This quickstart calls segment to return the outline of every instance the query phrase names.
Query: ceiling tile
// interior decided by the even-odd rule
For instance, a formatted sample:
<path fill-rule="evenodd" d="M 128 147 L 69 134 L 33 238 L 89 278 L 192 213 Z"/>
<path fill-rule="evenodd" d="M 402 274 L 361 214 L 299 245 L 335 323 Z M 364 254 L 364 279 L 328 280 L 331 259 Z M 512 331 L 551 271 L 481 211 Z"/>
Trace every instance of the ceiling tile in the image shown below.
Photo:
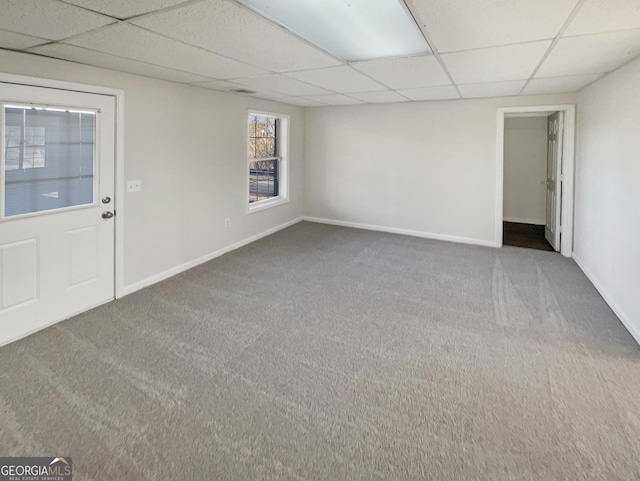
<path fill-rule="evenodd" d="M 306 98 L 291 96 L 287 97 L 283 97 L 276 99 L 277 101 L 289 104 L 307 107 L 322 106 L 327 106 L 325 104 Z"/>
<path fill-rule="evenodd" d="M 279 74 L 275 74 L 267 76 L 254 78 L 246 78 L 236 79 L 233 81 L 258 91 L 269 91 L 282 93 L 291 96 L 297 96 L 320 95 L 330 93 L 326 90 Z"/>
<path fill-rule="evenodd" d="M 0 28 L 23 34 L 50 39 L 58 40 L 103 26 L 112 23 L 113 19 L 81 9 L 77 7 L 53 0 L 0 0 Z"/>
<path fill-rule="evenodd" d="M 128 24 L 120 24 L 115 26 L 72 39 L 68 43 L 116 55 L 121 55 L 136 60 L 219 79 L 259 75 L 263 75 L 267 72 L 259 68 L 247 65 L 195 47 L 189 46 Z"/>
<path fill-rule="evenodd" d="M 343 105 L 362 104 L 363 102 L 359 100 L 339 94 L 327 94 L 329 95 L 309 96 L 305 97 L 305 98 L 325 104 L 330 105 Z"/>
<path fill-rule="evenodd" d="M 497 97 L 504 96 L 511 96 L 518 95 L 525 84 L 527 80 L 521 80 L 517 81 L 511 81 L 473 84 L 459 85 L 458 86 L 463 98 Z"/>
<path fill-rule="evenodd" d="M 419 101 L 433 100 L 456 99 L 460 98 L 459 94 L 453 86 L 449 85 L 450 86 L 441 86 L 421 88 L 406 89 L 398 90 L 399 93 L 412 100 Z"/>
<path fill-rule="evenodd" d="M 539 78 L 565 76 L 607 72 L 613 70 L 627 61 L 640 54 L 640 29 L 565 38 L 561 38 L 534 77 Z"/>
<path fill-rule="evenodd" d="M 211 0 L 194 4 L 137 20 L 134 23 L 175 39 L 233 58 L 277 72 L 292 71 L 338 65 L 344 63 L 316 48 L 281 27 L 250 10 L 233 2 L 225 0 Z"/>
<path fill-rule="evenodd" d="M 233 89 L 246 88 L 239 84 L 230 81 L 224 80 L 208 80 L 210 81 L 199 82 L 193 81 L 193 85 L 200 87 L 216 90 L 220 90 L 229 91 Z"/>
<path fill-rule="evenodd" d="M 4 30 L 0 30 L 0 48 L 19 50 L 24 49 L 49 42 L 51 41 L 45 39 L 22 34 L 20 34 Z"/>
<path fill-rule="evenodd" d="M 230 92 L 241 94 L 243 94 L 242 92 L 233 92 L 237 89 L 247 89 L 247 86 L 235 82 L 223 80 L 216 80 L 212 81 L 191 83 L 195 86 L 214 90 Z M 263 90 L 261 91 L 254 91 L 254 93 L 246 93 L 244 94 L 269 99 L 274 99 L 286 96 L 288 95 L 285 94 Z M 248 90 L 254 90 L 253 88 Z"/>
<path fill-rule="evenodd" d="M 186 0 L 89 0 L 63 0 L 70 3 L 120 19 L 124 19 L 150 12 L 175 5 L 186 2 Z"/>
<path fill-rule="evenodd" d="M 583 75 L 560 77 L 532 79 L 522 93 L 526 95 L 535 94 L 543 94 L 567 92 L 575 92 L 581 89 L 587 85 L 593 82 L 602 76 L 602 74 L 591 74 L 587 75 Z"/>
<path fill-rule="evenodd" d="M 348 66 L 342 66 L 323 69 L 295 72 L 285 74 L 291 77 L 338 93 L 361 92 L 383 90 L 387 89 L 380 84 Z"/>
<path fill-rule="evenodd" d="M 596 33 L 600 33 L 621 30 L 640 28 L 640 2 L 637 0 L 587 0 L 565 32 L 563 36 L 570 36 Z"/>
<path fill-rule="evenodd" d="M 281 93 L 266 91 L 260 91 L 262 92 L 257 92 L 254 94 L 249 94 L 252 96 L 261 98 L 269 100 L 272 100 L 281 101 L 279 100 L 285 97 L 289 97 L 291 96 L 281 94 Z"/>
<path fill-rule="evenodd" d="M 385 85 L 393 89 L 399 89 L 446 85 L 450 84 L 449 79 L 435 57 L 431 56 L 418 56 L 411 57 L 375 60 L 362 62 L 352 63 L 352 67 L 364 73 Z"/>
<path fill-rule="evenodd" d="M 384 91 L 367 92 L 357 93 L 353 93 L 349 95 L 363 101 L 367 103 L 382 103 L 401 102 L 405 102 L 409 100 L 407 98 L 395 92 L 390 90 Z"/>
<path fill-rule="evenodd" d="M 455 82 L 459 84 L 465 84 L 514 80 L 520 80 L 529 78 L 551 43 L 551 40 L 524 44 L 505 46 L 445 54 L 441 57 Z"/>
<path fill-rule="evenodd" d="M 434 48 L 441 53 L 548 39 L 555 37 L 579 0 L 472 0 L 450 1 L 413 0 L 418 14 L 418 20 L 428 31 L 434 44 Z"/>
<path fill-rule="evenodd" d="M 125 72 L 182 83 L 187 83 L 207 80 L 207 77 L 171 69 L 116 56 L 65 44 L 51 44 L 29 49 L 30 52 L 80 63 Z"/>

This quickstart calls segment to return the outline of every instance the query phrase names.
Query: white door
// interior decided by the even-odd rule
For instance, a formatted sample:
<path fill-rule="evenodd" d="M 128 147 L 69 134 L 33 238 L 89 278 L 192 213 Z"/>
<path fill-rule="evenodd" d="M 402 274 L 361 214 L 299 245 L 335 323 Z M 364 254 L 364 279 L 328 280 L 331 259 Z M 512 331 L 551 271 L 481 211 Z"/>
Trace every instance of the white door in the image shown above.
<path fill-rule="evenodd" d="M 114 248 L 115 98 L 109 96 L 11 84 L 0 82 L 0 345 L 18 338 L 114 298 Z"/>
<path fill-rule="evenodd" d="M 562 186 L 561 177 L 563 142 L 563 112 L 557 112 L 548 117 L 548 144 L 547 167 L 546 192 L 546 214 L 545 237 L 556 251 L 560 249 L 561 219 L 560 214 L 561 210 Z"/>

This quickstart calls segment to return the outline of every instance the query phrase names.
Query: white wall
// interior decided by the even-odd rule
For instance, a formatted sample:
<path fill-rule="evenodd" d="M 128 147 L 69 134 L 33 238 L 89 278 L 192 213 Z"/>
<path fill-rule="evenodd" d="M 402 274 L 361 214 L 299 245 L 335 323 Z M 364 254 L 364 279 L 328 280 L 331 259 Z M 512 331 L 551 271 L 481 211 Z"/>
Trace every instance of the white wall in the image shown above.
<path fill-rule="evenodd" d="M 165 273 L 302 216 L 304 204 L 303 197 L 304 153 L 303 149 L 304 111 L 299 107 L 157 80 L 40 57 L 0 50 L 0 72 L 46 78 L 121 89 L 125 91 L 125 152 L 124 167 L 126 179 L 142 179 L 142 192 L 125 194 L 124 272 L 125 286 L 134 289 L 159 278 Z M 290 202 L 274 208 L 246 215 L 247 151 L 246 131 L 248 108 L 291 114 L 290 169 Z M 224 218 L 231 218 L 231 227 L 224 228 Z"/>
<path fill-rule="evenodd" d="M 505 221 L 544 225 L 546 218 L 546 186 L 540 183 L 546 181 L 547 147 L 547 118 L 543 116 L 535 117 L 521 117 L 505 118 L 504 159 L 504 207 L 503 216 Z"/>
<path fill-rule="evenodd" d="M 580 92 L 577 119 L 577 144 L 574 257 L 617 314 L 640 343 L 640 58 L 636 60 Z"/>
<path fill-rule="evenodd" d="M 306 114 L 305 159 L 305 187 L 306 215 L 345 223 L 361 224 L 426 236 L 491 245 L 495 244 L 496 186 L 496 147 L 497 109 L 501 107 L 575 103 L 574 94 L 559 95 L 334 107 L 310 108 Z"/>

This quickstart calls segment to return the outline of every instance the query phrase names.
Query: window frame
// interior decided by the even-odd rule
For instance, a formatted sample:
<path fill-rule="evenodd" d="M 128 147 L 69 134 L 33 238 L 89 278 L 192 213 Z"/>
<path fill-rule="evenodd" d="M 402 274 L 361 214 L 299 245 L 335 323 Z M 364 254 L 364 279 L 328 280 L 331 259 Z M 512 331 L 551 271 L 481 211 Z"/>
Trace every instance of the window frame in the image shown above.
<path fill-rule="evenodd" d="M 26 102 L 0 101 L 0 187 L 3 191 L 0 196 L 0 223 L 69 211 L 80 210 L 93 207 L 99 204 L 97 193 L 100 179 L 99 165 L 99 156 L 100 142 L 97 133 L 100 128 L 100 109 L 89 107 L 66 105 L 62 104 L 58 105 Z M 7 182 L 7 174 L 13 175 L 14 171 L 41 170 L 40 175 L 45 175 L 50 167 L 50 163 L 45 160 L 45 166 L 6 170 L 6 108 L 31 109 L 58 112 L 76 113 L 94 115 L 93 162 L 92 185 L 93 197 L 91 202 L 40 210 L 36 210 L 19 214 L 7 214 L 6 186 Z M 73 92 L 94 94 L 92 92 L 85 92 L 68 89 Z"/>
<path fill-rule="evenodd" d="M 249 109 L 245 118 L 246 165 L 246 191 L 245 198 L 247 214 L 253 213 L 289 202 L 289 140 L 290 116 L 286 114 Z M 278 126 L 276 138 L 276 150 L 277 156 L 257 159 L 252 159 L 250 149 L 250 132 L 248 119 L 252 116 L 270 117 L 278 120 Z M 249 202 L 250 198 L 250 184 L 251 180 L 250 163 L 257 160 L 273 160 L 278 159 L 278 195 L 270 198 L 254 202 Z"/>

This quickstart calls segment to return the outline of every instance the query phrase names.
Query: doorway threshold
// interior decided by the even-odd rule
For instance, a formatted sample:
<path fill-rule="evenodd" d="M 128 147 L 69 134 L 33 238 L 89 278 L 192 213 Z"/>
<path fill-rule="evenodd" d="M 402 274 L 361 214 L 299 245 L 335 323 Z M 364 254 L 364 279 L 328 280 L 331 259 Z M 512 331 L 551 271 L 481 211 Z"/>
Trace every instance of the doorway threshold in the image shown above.
<path fill-rule="evenodd" d="M 555 252 L 552 246 L 545 238 L 545 225 L 540 225 L 510 222 L 504 221 L 503 224 L 503 245 L 508 246 L 520 247 L 548 251 Z"/>

